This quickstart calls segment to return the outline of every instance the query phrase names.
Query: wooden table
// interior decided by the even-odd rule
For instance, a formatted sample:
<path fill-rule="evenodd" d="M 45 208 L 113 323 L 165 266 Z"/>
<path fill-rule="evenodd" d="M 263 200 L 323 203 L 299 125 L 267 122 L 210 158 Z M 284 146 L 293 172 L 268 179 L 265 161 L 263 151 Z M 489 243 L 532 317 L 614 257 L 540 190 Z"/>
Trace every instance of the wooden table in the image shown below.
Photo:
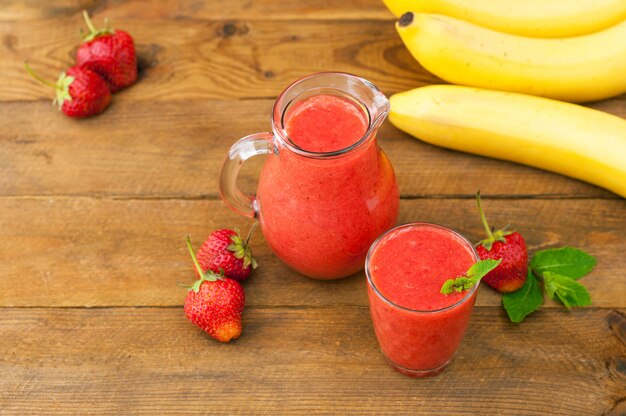
<path fill-rule="evenodd" d="M 395 32 L 392 17 L 378 0 L 304 2 L 284 0 L 232 1 L 5 1 L 0 1 L 0 391 L 0 415 L 136 414 L 147 415 L 289 414 L 428 415 L 457 414 L 514 415 L 625 415 L 626 411 L 626 201 L 606 191 L 568 178 L 517 165 L 449 151 L 423 144 L 386 124 L 378 136 L 395 167 L 402 195 L 400 222 L 433 221 L 458 229 L 475 241 L 482 235 L 472 196 L 479 186 L 492 224 L 511 224 L 525 235 L 531 250 L 572 244 L 597 256 L 599 266 L 582 281 L 591 291 L 594 306 L 570 311 L 550 302 L 520 325 L 509 324 L 496 293 L 482 286 L 468 332 L 452 366 L 436 378 L 417 380 L 404 377 L 388 368 L 378 349 L 369 317 L 363 273 L 338 282 L 317 282 L 295 274 L 274 257 L 259 233 L 252 246 L 261 266 L 245 287 L 247 299 L 242 338 L 228 345 L 215 342 L 188 322 L 181 308 L 185 294 L 175 283 L 194 279 L 183 236 L 190 232 L 197 244 L 216 227 L 250 226 L 221 203 L 217 194 L 217 171 L 230 144 L 243 135 L 268 129 L 269 112 L 275 96 L 295 78 L 317 71 L 334 70 L 351 72 L 367 78 L 388 94 L 440 81 L 421 68 L 408 54 Z M 112 106 L 101 116 L 79 122 L 65 117 L 50 106 L 51 91 L 29 79 L 21 64 L 25 60 L 50 79 L 72 63 L 84 6 L 100 24 L 104 16 L 136 37 L 142 69 L 138 84 L 116 95 Z M 625 96 L 591 105 L 626 118 Z M 252 191 L 258 163 L 246 168 L 242 186 Z"/>

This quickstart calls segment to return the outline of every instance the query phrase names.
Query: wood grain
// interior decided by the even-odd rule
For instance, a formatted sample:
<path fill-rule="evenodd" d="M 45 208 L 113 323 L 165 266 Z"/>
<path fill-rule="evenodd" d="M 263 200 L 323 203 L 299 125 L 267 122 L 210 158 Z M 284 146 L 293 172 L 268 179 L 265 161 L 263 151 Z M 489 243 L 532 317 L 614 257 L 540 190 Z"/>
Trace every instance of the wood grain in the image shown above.
<path fill-rule="evenodd" d="M 97 18 L 108 17 L 114 22 L 121 18 L 133 18 L 137 17 L 154 19 L 169 18 L 181 20 L 188 19 L 235 19 L 240 18 L 262 20 L 307 19 L 332 19 L 351 20 L 372 19 L 391 20 L 395 17 L 388 11 L 380 0 L 353 0 L 340 2 L 329 0 L 320 0 L 313 3 L 308 2 L 284 0 L 256 0 L 251 2 L 235 1 L 205 1 L 171 0 L 165 2 L 157 0 L 128 1 L 86 0 L 56 0 L 52 2 L 43 2 L 39 0 L 3 0 L 0 10 L 0 19 L 11 19 L 28 20 L 46 18 L 58 18 L 78 15 L 84 8 Z"/>
<path fill-rule="evenodd" d="M 287 20 L 283 21 L 239 19 L 235 20 L 218 20 L 208 17 L 212 20 L 140 19 L 116 19 L 116 27 L 127 30 L 134 37 L 142 70 L 138 84 L 123 93 L 133 100 L 144 100 L 274 98 L 289 84 L 302 76 L 318 71 L 340 71 L 353 73 L 367 78 L 388 94 L 442 81 L 422 68 L 403 45 L 396 32 L 393 22 L 376 20 Z M 7 58 L 0 61 L 0 70 L 5 81 L 0 94 L 0 101 L 48 99 L 52 96 L 50 90 L 32 80 L 24 71 L 23 62 L 29 61 L 32 67 L 51 80 L 62 70 L 72 65 L 79 40 L 76 29 L 83 24 L 79 15 L 31 21 L 0 21 L 0 55 Z M 624 113 L 624 95 L 604 102 L 605 111 Z"/>
<path fill-rule="evenodd" d="M 191 262 L 184 246 L 184 235 L 190 232 L 197 247 L 213 229 L 236 226 L 246 231 L 249 225 L 216 200 L 117 200 L 85 198 L 1 198 L 0 203 L 0 293 L 0 306 L 165 306 L 182 304 L 185 292 L 176 286 L 176 281 L 189 282 L 194 279 Z M 490 200 L 486 192 L 485 208 L 492 225 L 511 225 L 525 236 L 531 252 L 543 248 L 570 245 L 584 249 L 598 258 L 598 267 L 581 281 L 589 288 L 595 307 L 624 307 L 626 257 L 618 253 L 626 253 L 626 200 Z M 253 249 L 261 265 L 246 286 L 247 304 L 255 306 L 293 306 L 368 305 L 363 274 L 335 282 L 321 282 L 305 278 L 291 271 L 273 256 L 259 233 L 254 240 Z M 416 199 L 402 201 L 400 222 L 423 221 L 440 223 L 460 231 L 473 242 L 482 238 L 483 230 L 477 217 L 474 199 Z M 485 286 L 480 291 L 478 305 L 499 306 L 501 297 Z M 43 288 L 39 290 L 25 290 L 27 284 Z"/>
<path fill-rule="evenodd" d="M 142 74 L 139 83 L 123 93 L 134 100 L 159 100 L 225 98 L 267 98 L 277 96 L 282 89 L 298 78 L 314 72 L 331 70 L 355 73 L 368 79 L 387 92 L 400 91 L 438 81 L 435 77 L 424 71 L 403 46 L 391 22 L 371 20 L 365 21 L 286 21 L 282 22 L 239 20 L 232 21 L 194 20 L 185 21 L 167 20 L 118 19 L 115 26 L 132 34 L 137 45 Z M 0 62 L 0 68 L 6 83 L 0 91 L 0 101 L 47 99 L 52 96 L 50 89 L 33 81 L 23 69 L 23 61 L 28 60 L 32 67 L 46 77 L 55 79 L 60 71 L 72 65 L 79 40 L 77 33 L 80 22 L 78 15 L 72 18 L 62 18 L 29 22 L 3 22 L 0 26 L 0 55 L 8 57 Z"/>
<path fill-rule="evenodd" d="M 509 323 L 496 292 L 482 286 L 468 333 L 450 369 L 433 379 L 411 380 L 389 369 L 378 349 L 370 321 L 363 273 L 335 282 L 311 281 L 289 270 L 270 251 L 259 233 L 252 244 L 261 266 L 245 286 L 247 302 L 243 337 L 228 346 L 213 341 L 186 320 L 181 307 L 185 291 L 175 285 L 195 278 L 182 238 L 189 232 L 197 245 L 215 228 L 250 225 L 217 201 L 217 173 L 228 148 L 240 136 L 268 129 L 268 114 L 276 94 L 297 78 L 316 71 L 346 71 L 368 78 L 388 94 L 440 81 L 422 68 L 404 48 L 394 29 L 393 19 L 380 0 L 320 1 L 265 0 L 243 1 L 0 0 L 0 375 L 0 416 L 93 414 L 104 415 L 324 415 L 333 414 L 376 415 L 626 415 L 626 237 L 626 201 L 594 186 L 531 168 L 436 148 L 415 140 L 386 124 L 378 136 L 395 167 L 402 195 L 400 222 L 429 221 L 454 227 L 476 242 L 482 235 L 472 195 L 480 187 L 491 224 L 511 224 L 525 236 L 531 251 L 568 244 L 587 250 L 599 260 L 595 270 L 580 281 L 590 289 L 594 307 L 568 311 L 550 301 L 519 325 Z M 135 37 L 141 69 L 138 85 L 116 95 L 110 109 L 96 118 L 79 121 L 67 119 L 50 107 L 51 91 L 29 79 L 23 69 L 24 60 L 51 80 L 74 62 L 82 9 L 88 9 L 98 24 L 106 16 Z M 626 95 L 590 105 L 626 119 Z M 240 186 L 253 192 L 261 159 L 244 167 Z"/>
<path fill-rule="evenodd" d="M 3 309 L 0 315 L 0 408 L 3 416 L 31 414 L 219 415 L 234 414 L 279 415 L 297 414 L 318 415 L 336 414 L 377 415 L 417 414 L 424 415 L 459 414 L 503 415 L 606 415 L 626 398 L 625 347 L 611 329 L 609 321 L 625 321 L 624 312 L 589 309 L 572 311 L 543 310 L 520 326 L 507 323 L 498 308 L 476 308 L 465 338 L 452 365 L 438 377 L 422 380 L 409 379 L 390 369 L 379 352 L 366 307 L 339 307 L 316 309 L 252 308 L 244 312 L 244 334 L 231 345 L 219 344 L 188 323 L 181 308 L 111 309 Z"/>
<path fill-rule="evenodd" d="M 144 101 L 139 104 L 128 98 L 123 91 L 106 112 L 92 119 L 78 121 L 62 116 L 46 102 L 23 102 L 0 105 L 0 196 L 69 195 L 123 197 L 216 197 L 219 169 L 230 145 L 244 135 L 269 129 L 269 116 L 274 100 L 249 100 L 237 101 L 217 100 L 195 101 L 192 105 L 184 101 L 158 102 Z M 401 194 L 405 196 L 444 196 L 473 195 L 478 188 L 492 195 L 540 196 L 559 197 L 565 196 L 615 198 L 614 194 L 583 182 L 512 163 L 474 156 L 439 148 L 418 141 L 386 123 L 378 134 L 380 144 L 390 157 L 397 175 Z M 253 193 L 261 163 L 251 163 L 242 172 L 241 187 Z"/>

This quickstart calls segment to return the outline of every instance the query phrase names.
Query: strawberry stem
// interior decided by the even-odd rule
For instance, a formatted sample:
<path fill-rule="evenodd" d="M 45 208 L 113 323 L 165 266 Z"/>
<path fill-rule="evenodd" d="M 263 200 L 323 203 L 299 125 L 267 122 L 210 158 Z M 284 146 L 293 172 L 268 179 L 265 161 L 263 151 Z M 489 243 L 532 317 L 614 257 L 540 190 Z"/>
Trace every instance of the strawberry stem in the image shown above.
<path fill-rule="evenodd" d="M 193 261 L 196 268 L 201 278 L 204 278 L 205 274 L 200 265 L 197 259 L 193 249 L 189 235 L 186 236 L 186 241 L 188 249 Z"/>
<path fill-rule="evenodd" d="M 479 189 L 476 194 L 476 199 L 478 208 L 482 223 L 488 236 L 489 241 L 490 240 L 494 240 L 494 237 L 490 228 L 488 224 L 481 204 L 480 191 Z"/>
<path fill-rule="evenodd" d="M 245 242 L 245 246 L 243 247 L 248 247 L 253 232 L 258 224 L 258 221 L 255 221 L 251 227 L 248 233 Z"/>
<path fill-rule="evenodd" d="M 86 24 L 89 29 L 91 34 L 96 33 L 98 32 L 90 18 L 86 10 L 83 10 L 83 16 Z"/>
<path fill-rule="evenodd" d="M 83 10 L 83 16 L 87 26 L 89 30 L 88 34 L 83 36 L 82 30 L 80 31 L 84 42 L 88 42 L 93 40 L 100 36 L 111 34 L 115 33 L 114 29 L 110 28 L 108 18 L 105 18 L 105 27 L 102 29 L 96 29 L 88 14 L 86 10 Z"/>
<path fill-rule="evenodd" d="M 62 87 L 47 80 L 43 78 L 32 70 L 32 68 L 25 62 L 24 64 L 27 71 L 32 77 L 43 84 L 54 88 L 59 90 L 63 88 Z"/>

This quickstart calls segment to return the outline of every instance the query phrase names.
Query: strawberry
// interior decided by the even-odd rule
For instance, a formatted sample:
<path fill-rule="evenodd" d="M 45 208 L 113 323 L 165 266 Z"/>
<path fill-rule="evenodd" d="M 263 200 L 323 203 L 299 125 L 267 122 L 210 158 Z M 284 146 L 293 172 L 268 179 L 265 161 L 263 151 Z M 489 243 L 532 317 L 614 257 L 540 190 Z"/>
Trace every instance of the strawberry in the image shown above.
<path fill-rule="evenodd" d="M 227 276 L 238 281 L 244 281 L 249 277 L 251 270 L 257 268 L 257 261 L 253 258 L 249 243 L 250 239 L 256 224 L 256 222 L 251 228 L 245 241 L 243 240 L 238 232 L 231 229 L 223 229 L 215 231 L 211 233 L 196 254 L 203 271 L 210 270 L 216 273 L 222 272 Z"/>
<path fill-rule="evenodd" d="M 86 11 L 83 11 L 83 15 L 90 32 L 84 37 L 84 41 L 78 49 L 76 57 L 77 64 L 88 68 L 99 74 L 107 83 L 112 93 L 135 83 L 137 77 L 137 63 L 133 38 L 126 32 L 108 27 L 108 23 L 105 19 L 105 28 L 99 30 L 95 28 Z"/>
<path fill-rule="evenodd" d="M 501 293 L 507 293 L 515 291 L 519 289 L 524 285 L 527 275 L 528 252 L 524 239 L 518 232 L 505 231 L 505 229 L 493 231 L 488 225 L 481 205 L 480 196 L 480 190 L 477 193 L 477 203 L 482 222 L 489 237 L 477 243 L 476 250 L 481 260 L 491 259 L 496 260 L 502 259 L 501 264 L 485 276 L 482 280 L 497 291 Z"/>
<path fill-rule="evenodd" d="M 26 70 L 36 79 L 44 84 L 52 87 L 56 89 L 56 97 L 54 101 L 67 116 L 78 118 L 87 117 L 101 113 L 111 103 L 111 94 L 109 89 L 103 79 L 94 72 L 84 67 L 76 66 L 69 68 L 66 72 L 62 72 L 59 78 L 55 84 L 42 78 L 37 74 L 25 63 Z"/>
<path fill-rule="evenodd" d="M 185 299 L 184 308 L 185 313 L 189 320 L 206 332 L 212 337 L 222 342 L 228 342 L 239 337 L 242 331 L 242 324 L 241 319 L 245 301 L 244 291 L 241 285 L 236 281 L 211 271 L 203 272 L 194 253 L 189 236 L 187 236 L 187 246 L 200 277 L 194 284 L 188 287 L 189 291 Z"/>

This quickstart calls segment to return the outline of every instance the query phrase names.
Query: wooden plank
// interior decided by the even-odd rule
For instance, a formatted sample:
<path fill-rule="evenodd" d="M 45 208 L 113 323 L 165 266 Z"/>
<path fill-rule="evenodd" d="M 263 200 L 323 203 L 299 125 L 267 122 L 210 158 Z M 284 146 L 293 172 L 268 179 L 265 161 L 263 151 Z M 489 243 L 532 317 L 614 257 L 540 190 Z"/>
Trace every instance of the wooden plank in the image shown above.
<path fill-rule="evenodd" d="M 154 100 L 228 98 L 268 98 L 277 96 L 291 82 L 309 73 L 334 70 L 353 73 L 367 78 L 388 94 L 442 81 L 422 68 L 402 44 L 391 21 L 369 20 L 287 20 L 279 22 L 268 20 L 251 20 L 244 17 L 233 20 L 217 20 L 210 16 L 206 19 L 178 20 L 174 19 L 148 20 L 133 18 L 116 20 L 116 26 L 132 33 L 137 44 L 140 65 L 143 69 L 138 84 L 122 94 L 132 100 Z M 3 87 L 0 91 L 0 101 L 48 99 L 51 95 L 49 90 L 29 78 L 22 65 L 26 59 L 43 75 L 51 79 L 74 62 L 74 52 L 78 44 L 77 29 L 82 24 L 79 15 L 70 17 L 31 21 L 3 21 L 0 25 L 0 56 L 7 57 L 0 62 L 0 71 Z M 602 104 L 606 111 L 624 113 L 626 96 L 622 96 Z M 145 10 L 145 6 L 135 4 Z"/>
<path fill-rule="evenodd" d="M 190 232 L 197 247 L 211 231 L 218 228 L 238 226 L 245 231 L 250 225 L 215 200 L 117 200 L 81 198 L 0 198 L 0 306 L 158 306 L 181 305 L 185 295 L 184 290 L 176 286 L 176 281 L 189 282 L 195 278 L 184 244 L 184 235 Z M 626 307 L 626 280 L 622 277 L 626 266 L 626 231 L 626 200 L 496 200 L 486 199 L 484 205 L 492 225 L 503 226 L 509 223 L 524 235 L 532 252 L 542 248 L 571 245 L 588 251 L 599 259 L 596 269 L 581 281 L 589 288 L 595 307 Z M 278 306 L 367 305 L 364 277 L 362 273 L 342 281 L 322 282 L 308 279 L 292 272 L 273 255 L 258 233 L 252 246 L 260 265 L 245 287 L 248 306 Z M 443 224 L 463 232 L 472 241 L 480 240 L 483 234 L 473 199 L 416 199 L 402 201 L 400 222 L 425 221 Z M 485 286 L 480 291 L 477 305 L 496 306 L 500 304 L 500 296 Z M 29 286 L 43 289 L 28 291 Z"/>
<path fill-rule="evenodd" d="M 0 195 L 9 196 L 40 195 L 80 195 L 126 197 L 192 197 L 217 196 L 217 182 L 220 166 L 229 146 L 239 138 L 248 134 L 269 129 L 269 116 L 274 100 L 225 101 L 221 100 L 152 102 L 148 101 L 135 102 L 122 92 L 105 113 L 91 119 L 78 121 L 69 119 L 56 111 L 46 102 L 20 102 L 0 105 Z M 418 141 L 385 123 L 379 134 L 379 141 L 395 168 L 401 193 L 405 196 L 446 195 L 472 195 L 479 187 L 493 195 L 536 195 L 556 197 L 564 196 L 616 198 L 614 194 L 576 180 L 527 167 L 438 148 Z M 250 192 L 254 190 L 260 163 L 252 163 L 243 170 L 241 186 Z"/>
<path fill-rule="evenodd" d="M 3 0 L 3 5 L 0 9 L 0 20 L 24 20 L 75 16 L 85 9 L 97 18 L 108 17 L 114 22 L 121 18 L 134 18 L 138 17 L 155 19 L 160 18 L 189 19 L 234 19 L 238 18 L 266 20 L 299 19 L 334 19 L 351 20 L 372 19 L 391 20 L 395 17 L 388 11 L 380 0 L 357 0 L 343 1 L 321 0 L 313 3 L 284 0 L 256 0 L 252 2 L 224 1 L 191 2 L 187 0 L 170 0 L 166 3 L 158 0 L 146 0 L 139 2 L 113 2 L 101 0 L 90 0 L 78 2 L 74 0 L 58 0 L 46 2 L 39 0 L 20 1 L 16 0 Z"/>
<path fill-rule="evenodd" d="M 4 309 L 0 315 L 0 406 L 3 416 L 31 414 L 62 415 L 72 414 L 193 415 L 231 415 L 235 414 L 276 415 L 299 414 L 317 415 L 336 414 L 375 415 L 419 414 L 424 415 L 460 414 L 579 415 L 619 414 L 626 390 L 624 343 L 618 339 L 620 325 L 626 325 L 625 312 L 591 309 L 572 311 L 544 310 L 520 326 L 507 323 L 499 309 L 482 307 L 474 311 L 468 332 L 451 366 L 444 373 L 427 380 L 410 379 L 389 369 L 378 349 L 366 307 L 310 309 L 248 309 L 244 315 L 244 334 L 233 345 L 218 344 L 187 322 L 181 309 Z"/>
<path fill-rule="evenodd" d="M 273 21 L 160 20 L 118 19 L 115 27 L 126 30 L 133 35 L 138 46 L 139 59 L 143 68 L 139 83 L 123 93 L 132 99 L 151 100 L 230 98 L 254 97 L 259 98 L 276 97 L 284 87 L 300 77 L 314 72 L 331 70 L 355 73 L 368 79 L 387 92 L 399 91 L 437 81 L 435 77 L 425 72 L 402 45 L 392 22 L 371 20 L 365 21 L 283 21 L 279 26 Z M 55 78 L 60 71 L 72 64 L 74 52 L 79 42 L 76 29 L 81 25 L 79 16 L 64 18 L 26 22 L 5 21 L 0 26 L 0 55 L 8 57 L 0 62 L 3 85 L 0 95 L 0 101 L 46 99 L 51 96 L 50 90 L 34 82 L 23 69 L 23 61 L 28 60 L 36 71 L 49 78 Z"/>

